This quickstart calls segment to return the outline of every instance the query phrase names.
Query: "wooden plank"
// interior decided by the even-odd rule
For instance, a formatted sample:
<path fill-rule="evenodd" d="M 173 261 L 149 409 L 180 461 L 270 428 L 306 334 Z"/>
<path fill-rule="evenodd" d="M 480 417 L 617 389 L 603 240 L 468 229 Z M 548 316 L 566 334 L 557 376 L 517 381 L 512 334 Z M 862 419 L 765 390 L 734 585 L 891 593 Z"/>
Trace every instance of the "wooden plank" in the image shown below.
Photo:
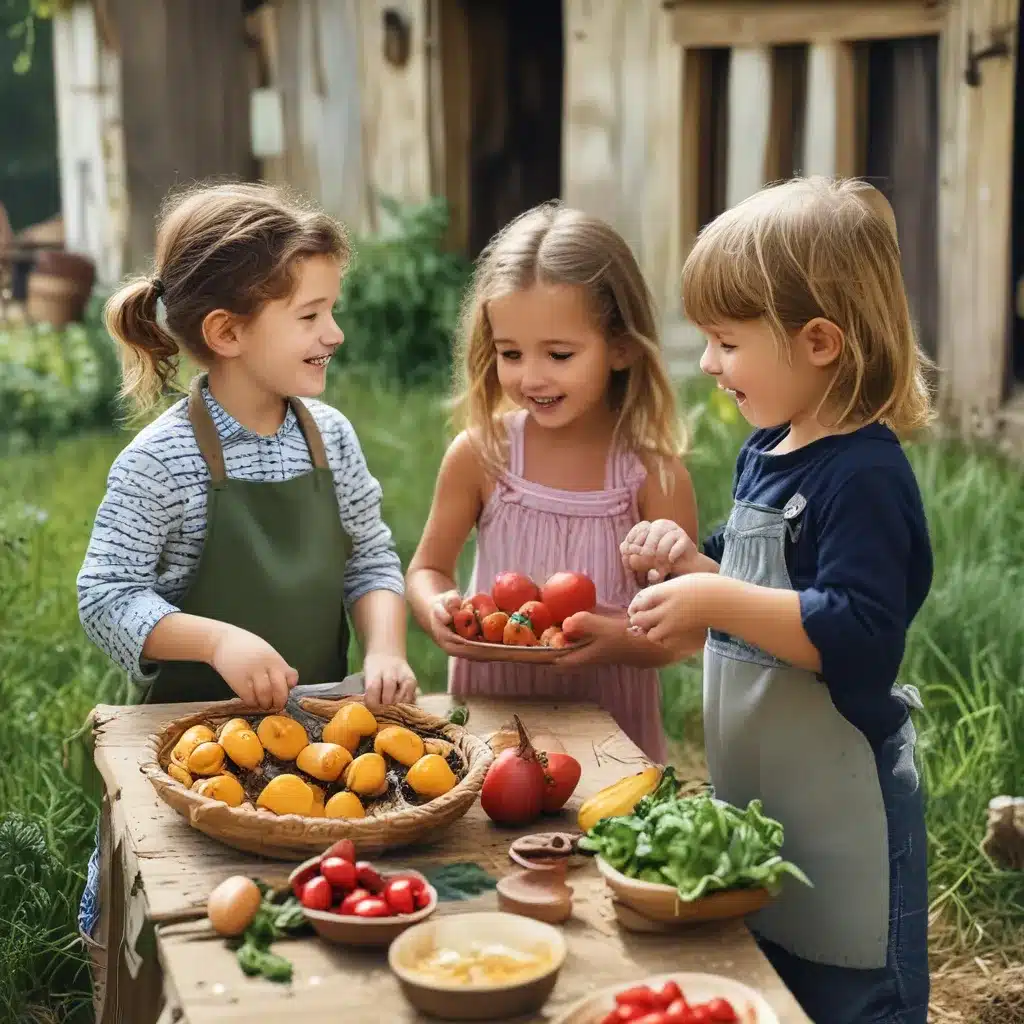
<path fill-rule="evenodd" d="M 802 166 L 802 154 L 807 87 L 807 48 L 799 45 L 773 47 L 773 55 L 770 126 L 765 165 L 765 181 L 772 182 L 787 179 L 795 175 L 797 166 Z"/>
<path fill-rule="evenodd" d="M 191 1023 L 246 1021 L 250 1024 L 276 1024 L 285 1015 L 293 1019 L 326 1020 L 343 1005 L 348 1021 L 420 1021 L 404 1001 L 380 951 L 361 952 L 331 947 L 312 938 L 282 943 L 280 949 L 295 965 L 295 979 L 289 987 L 243 977 L 227 944 L 213 936 L 204 920 L 167 924 L 167 917 L 202 906 L 211 887 L 231 873 L 260 876 L 273 884 L 283 880 L 291 864 L 263 861 L 231 850 L 199 834 L 159 798 L 137 769 L 145 738 L 164 722 L 194 711 L 197 705 L 166 705 L 127 708 L 97 707 L 96 761 L 105 778 L 112 809 L 111 823 L 125 858 L 124 878 L 139 879 L 131 887 L 135 906 L 143 908 L 148 920 L 163 917 L 155 932 L 167 999 Z M 590 861 L 569 878 L 574 890 L 574 917 L 564 926 L 571 953 L 545 1014 L 525 1019 L 538 1023 L 582 996 L 592 987 L 594 969 L 612 982 L 666 969 L 709 970 L 736 977 L 761 990 L 783 1024 L 810 1024 L 740 922 L 695 928 L 677 936 L 633 936 L 618 929 L 604 885 Z M 639 752 L 604 712 L 594 706 L 546 702 L 470 700 L 470 727 L 483 736 L 508 723 L 514 709 L 532 729 L 553 732 L 585 767 L 578 791 L 565 813 L 551 820 L 550 828 L 570 827 L 580 800 L 618 778 L 641 760 Z M 511 869 L 506 847 L 520 831 L 494 828 L 477 804 L 437 842 L 376 859 L 412 867 L 469 859 L 500 875 Z M 443 905 L 441 913 L 456 913 L 495 906 L 493 893 L 470 902 Z M 421 698 L 421 705 L 443 715 L 450 705 L 446 694 Z"/>
<path fill-rule="evenodd" d="M 940 295 L 939 360 L 942 371 L 942 402 L 948 414 L 968 432 L 990 436 L 996 428 L 996 414 L 1004 396 L 1007 365 L 1010 298 L 1010 255 L 1013 170 L 1012 166 L 1016 59 L 1014 41 L 1020 0 L 967 0 L 953 4 L 940 47 L 939 291 Z M 1010 56 L 988 60 L 980 65 L 981 84 L 970 88 L 964 81 L 969 33 L 973 33 L 975 47 L 987 47 L 993 31 L 1009 30 Z"/>
<path fill-rule="evenodd" d="M 95 9 L 91 3 L 79 2 L 67 9 L 62 7 L 54 13 L 53 48 L 62 212 L 66 248 L 89 256 L 96 264 L 98 285 L 110 287 L 117 283 L 123 273 L 127 211 L 121 101 L 121 61 L 100 33 Z"/>
<path fill-rule="evenodd" d="M 471 210 L 470 169 L 471 138 L 470 41 L 467 12 L 464 4 L 458 0 L 434 0 L 436 34 L 435 59 L 439 66 L 441 87 L 440 112 L 431 115 L 441 122 L 443 141 L 441 164 L 444 178 L 443 193 L 447 198 L 450 216 L 448 242 L 455 249 L 466 251 L 469 245 L 469 230 Z"/>
<path fill-rule="evenodd" d="M 731 207 L 756 192 L 765 184 L 770 127 L 772 92 L 772 51 L 765 47 L 737 47 L 732 49 L 729 72 L 728 99 L 728 124 L 726 205 Z"/>
<path fill-rule="evenodd" d="M 365 174 L 369 200 L 369 223 L 375 229 L 382 227 L 381 197 L 389 197 L 404 203 L 421 203 L 430 199 L 432 180 L 427 57 L 425 51 L 427 20 L 426 0 L 362 0 L 358 3 L 361 62 L 360 101 Z M 410 35 L 408 59 L 404 65 L 396 66 L 385 59 L 384 17 L 387 12 L 398 15 L 408 27 Z"/>
<path fill-rule="evenodd" d="M 679 204 L 680 267 L 684 262 L 701 227 L 701 175 L 706 173 L 706 162 L 702 159 L 705 134 L 702 113 L 707 92 L 706 86 L 709 64 L 707 54 L 697 50 L 685 50 L 683 58 L 683 99 L 681 117 Z"/>
<path fill-rule="evenodd" d="M 863 173 L 865 159 L 867 82 L 864 50 L 847 42 L 812 44 L 808 56 L 807 103 L 805 120 L 803 174 L 851 176 Z"/>
<path fill-rule="evenodd" d="M 800 1 L 760 3 L 749 0 L 686 0 L 666 3 L 672 18 L 673 39 L 685 47 L 762 46 L 812 41 L 816 42 L 929 35 L 940 33 L 945 19 L 945 3 L 925 0 L 840 0 L 830 3 Z"/>

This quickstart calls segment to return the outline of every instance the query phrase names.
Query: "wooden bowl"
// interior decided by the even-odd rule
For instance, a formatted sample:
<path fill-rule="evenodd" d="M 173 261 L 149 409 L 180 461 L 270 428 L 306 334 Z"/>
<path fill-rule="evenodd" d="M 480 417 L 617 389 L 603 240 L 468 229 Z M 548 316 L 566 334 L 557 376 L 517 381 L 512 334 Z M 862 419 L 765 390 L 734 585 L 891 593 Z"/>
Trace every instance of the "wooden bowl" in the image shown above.
<path fill-rule="evenodd" d="M 444 916 L 413 926 L 399 936 L 391 945 L 388 956 L 389 965 L 398 979 L 404 995 L 413 1006 L 426 1014 L 448 1020 L 502 1020 L 537 1011 L 549 998 L 567 954 L 565 939 L 557 928 L 530 918 L 496 912 Z M 553 959 L 541 974 L 516 983 L 466 986 L 432 979 L 415 971 L 415 961 L 439 947 L 467 952 L 479 944 L 498 944 L 525 952 L 540 947 L 550 951 Z"/>
<path fill-rule="evenodd" d="M 671 923 L 694 923 L 743 917 L 763 908 L 772 900 L 771 894 L 763 888 L 723 890 L 689 902 L 681 900 L 675 887 L 665 884 L 653 883 L 628 877 L 597 856 L 597 866 L 607 885 L 618 901 L 650 920 Z"/>
<path fill-rule="evenodd" d="M 568 654 L 587 646 L 592 640 L 586 639 L 562 648 L 556 648 L 539 645 L 530 647 L 492 643 L 466 639 L 453 632 L 457 644 L 467 649 L 466 657 L 470 660 L 531 664 L 554 664 Z"/>
<path fill-rule="evenodd" d="M 465 774 L 448 793 L 422 804 L 376 812 L 374 803 L 368 804 L 365 819 L 333 819 L 292 814 L 278 815 L 247 803 L 235 808 L 192 791 L 166 773 L 172 748 L 186 729 L 197 724 L 207 724 L 214 728 L 234 717 L 258 718 L 268 713 L 237 700 L 213 703 L 203 710 L 169 723 L 149 739 L 140 766 L 162 800 L 179 812 L 192 827 L 231 847 L 260 856 L 292 861 L 316 855 L 341 838 L 352 839 L 360 856 L 368 856 L 431 839 L 466 814 L 478 796 L 494 755 L 486 743 L 463 728 L 413 705 L 391 705 L 373 713 L 380 723 L 406 726 L 417 733 L 438 736 L 454 744 L 466 766 Z M 340 699 L 300 698 L 301 709 L 327 723 L 344 702 L 363 701 L 362 695 Z"/>
<path fill-rule="evenodd" d="M 635 985 L 659 987 L 671 979 L 678 984 L 685 998 L 694 1003 L 706 1002 L 714 998 L 724 998 L 730 1001 L 739 1015 L 739 1024 L 779 1024 L 778 1018 L 766 1001 L 758 992 L 746 985 L 727 977 L 712 974 L 681 972 L 653 976 L 608 987 L 587 996 L 554 1020 L 551 1024 L 598 1024 L 615 1006 L 614 997 L 616 993 Z"/>
<path fill-rule="evenodd" d="M 423 881 L 430 895 L 429 905 L 410 914 L 381 918 L 361 918 L 349 915 L 342 915 L 329 911 L 319 911 L 303 907 L 304 915 L 320 937 L 334 944 L 357 947 L 379 947 L 389 945 L 399 934 L 429 917 L 436 911 L 438 904 L 438 894 L 421 873 L 410 869 L 401 871 L 382 871 L 381 875 L 385 882 L 396 875 L 415 876 Z M 289 886 L 296 875 L 320 858 L 311 858 L 294 870 L 289 877 Z"/>

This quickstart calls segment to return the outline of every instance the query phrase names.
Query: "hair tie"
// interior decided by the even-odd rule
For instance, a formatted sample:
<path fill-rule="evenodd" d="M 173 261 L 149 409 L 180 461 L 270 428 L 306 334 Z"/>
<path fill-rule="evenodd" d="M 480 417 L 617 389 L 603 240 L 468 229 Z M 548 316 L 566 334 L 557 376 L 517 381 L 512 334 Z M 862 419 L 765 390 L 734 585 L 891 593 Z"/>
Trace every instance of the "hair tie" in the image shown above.
<path fill-rule="evenodd" d="M 158 299 L 164 295 L 165 287 L 161 279 L 157 277 L 152 279 L 150 282 L 151 287 Z"/>

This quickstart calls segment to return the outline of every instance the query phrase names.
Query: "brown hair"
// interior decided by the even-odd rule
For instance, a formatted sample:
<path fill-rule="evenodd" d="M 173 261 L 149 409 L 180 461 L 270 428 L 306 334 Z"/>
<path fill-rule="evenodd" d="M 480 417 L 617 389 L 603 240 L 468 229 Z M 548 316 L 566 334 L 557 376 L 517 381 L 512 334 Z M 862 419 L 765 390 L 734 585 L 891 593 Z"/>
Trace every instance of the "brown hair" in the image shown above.
<path fill-rule="evenodd" d="M 676 414 L 675 395 L 662 359 L 653 302 L 647 284 L 627 243 L 603 220 L 550 201 L 523 213 L 497 234 L 481 254 L 472 288 L 464 304 L 457 351 L 455 388 L 457 425 L 469 431 L 490 471 L 499 472 L 503 464 L 505 435 L 500 415 L 505 403 L 497 371 L 497 358 L 486 306 L 492 298 L 529 288 L 536 283 L 573 285 L 584 289 L 590 309 L 608 340 L 627 339 L 636 349 L 636 357 L 628 368 L 612 373 L 609 398 L 616 413 L 615 441 L 636 452 L 647 452 L 663 459 L 677 457 L 682 448 L 682 426 Z"/>
<path fill-rule="evenodd" d="M 157 233 L 153 278 L 138 277 L 125 283 L 106 303 L 104 317 L 108 331 L 120 345 L 122 360 L 122 397 L 130 398 L 141 412 L 151 408 L 168 385 L 174 385 L 181 350 L 206 367 L 213 358 L 204 341 L 203 323 L 208 314 L 220 308 L 244 318 L 257 314 L 266 302 L 289 296 L 294 286 L 296 263 L 307 257 L 319 255 L 335 258 L 344 269 L 351 254 L 345 230 L 337 221 L 278 189 L 259 183 L 203 184 L 169 196 L 162 207 Z M 157 301 L 162 298 L 165 323 L 158 322 Z"/>
<path fill-rule="evenodd" d="M 931 365 L 918 346 L 905 293 L 895 221 L 890 204 L 880 192 L 864 181 L 816 177 L 795 179 L 766 188 L 719 216 L 703 229 L 685 263 L 681 280 L 685 315 L 697 326 L 710 327 L 728 320 L 747 321 L 763 318 L 783 346 L 808 322 L 821 316 L 837 325 L 843 332 L 843 345 L 828 392 L 822 400 L 840 409 L 835 426 L 881 421 L 902 435 L 926 426 L 933 416 L 925 370 Z"/>

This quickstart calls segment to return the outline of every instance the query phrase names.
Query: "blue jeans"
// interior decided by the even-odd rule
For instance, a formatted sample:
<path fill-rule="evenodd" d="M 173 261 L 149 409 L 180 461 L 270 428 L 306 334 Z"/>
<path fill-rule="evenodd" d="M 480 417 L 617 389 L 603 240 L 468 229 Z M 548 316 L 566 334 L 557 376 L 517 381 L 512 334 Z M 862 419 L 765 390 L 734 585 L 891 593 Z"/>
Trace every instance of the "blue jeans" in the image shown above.
<path fill-rule="evenodd" d="M 922 786 L 913 759 L 913 747 L 905 746 L 899 732 L 881 744 L 876 759 L 888 824 L 890 872 L 890 923 L 886 967 L 864 970 L 817 963 L 797 957 L 771 942 L 756 936 L 760 947 L 814 1024 L 926 1024 L 929 989 L 927 938 L 928 916 L 927 846 Z"/>

